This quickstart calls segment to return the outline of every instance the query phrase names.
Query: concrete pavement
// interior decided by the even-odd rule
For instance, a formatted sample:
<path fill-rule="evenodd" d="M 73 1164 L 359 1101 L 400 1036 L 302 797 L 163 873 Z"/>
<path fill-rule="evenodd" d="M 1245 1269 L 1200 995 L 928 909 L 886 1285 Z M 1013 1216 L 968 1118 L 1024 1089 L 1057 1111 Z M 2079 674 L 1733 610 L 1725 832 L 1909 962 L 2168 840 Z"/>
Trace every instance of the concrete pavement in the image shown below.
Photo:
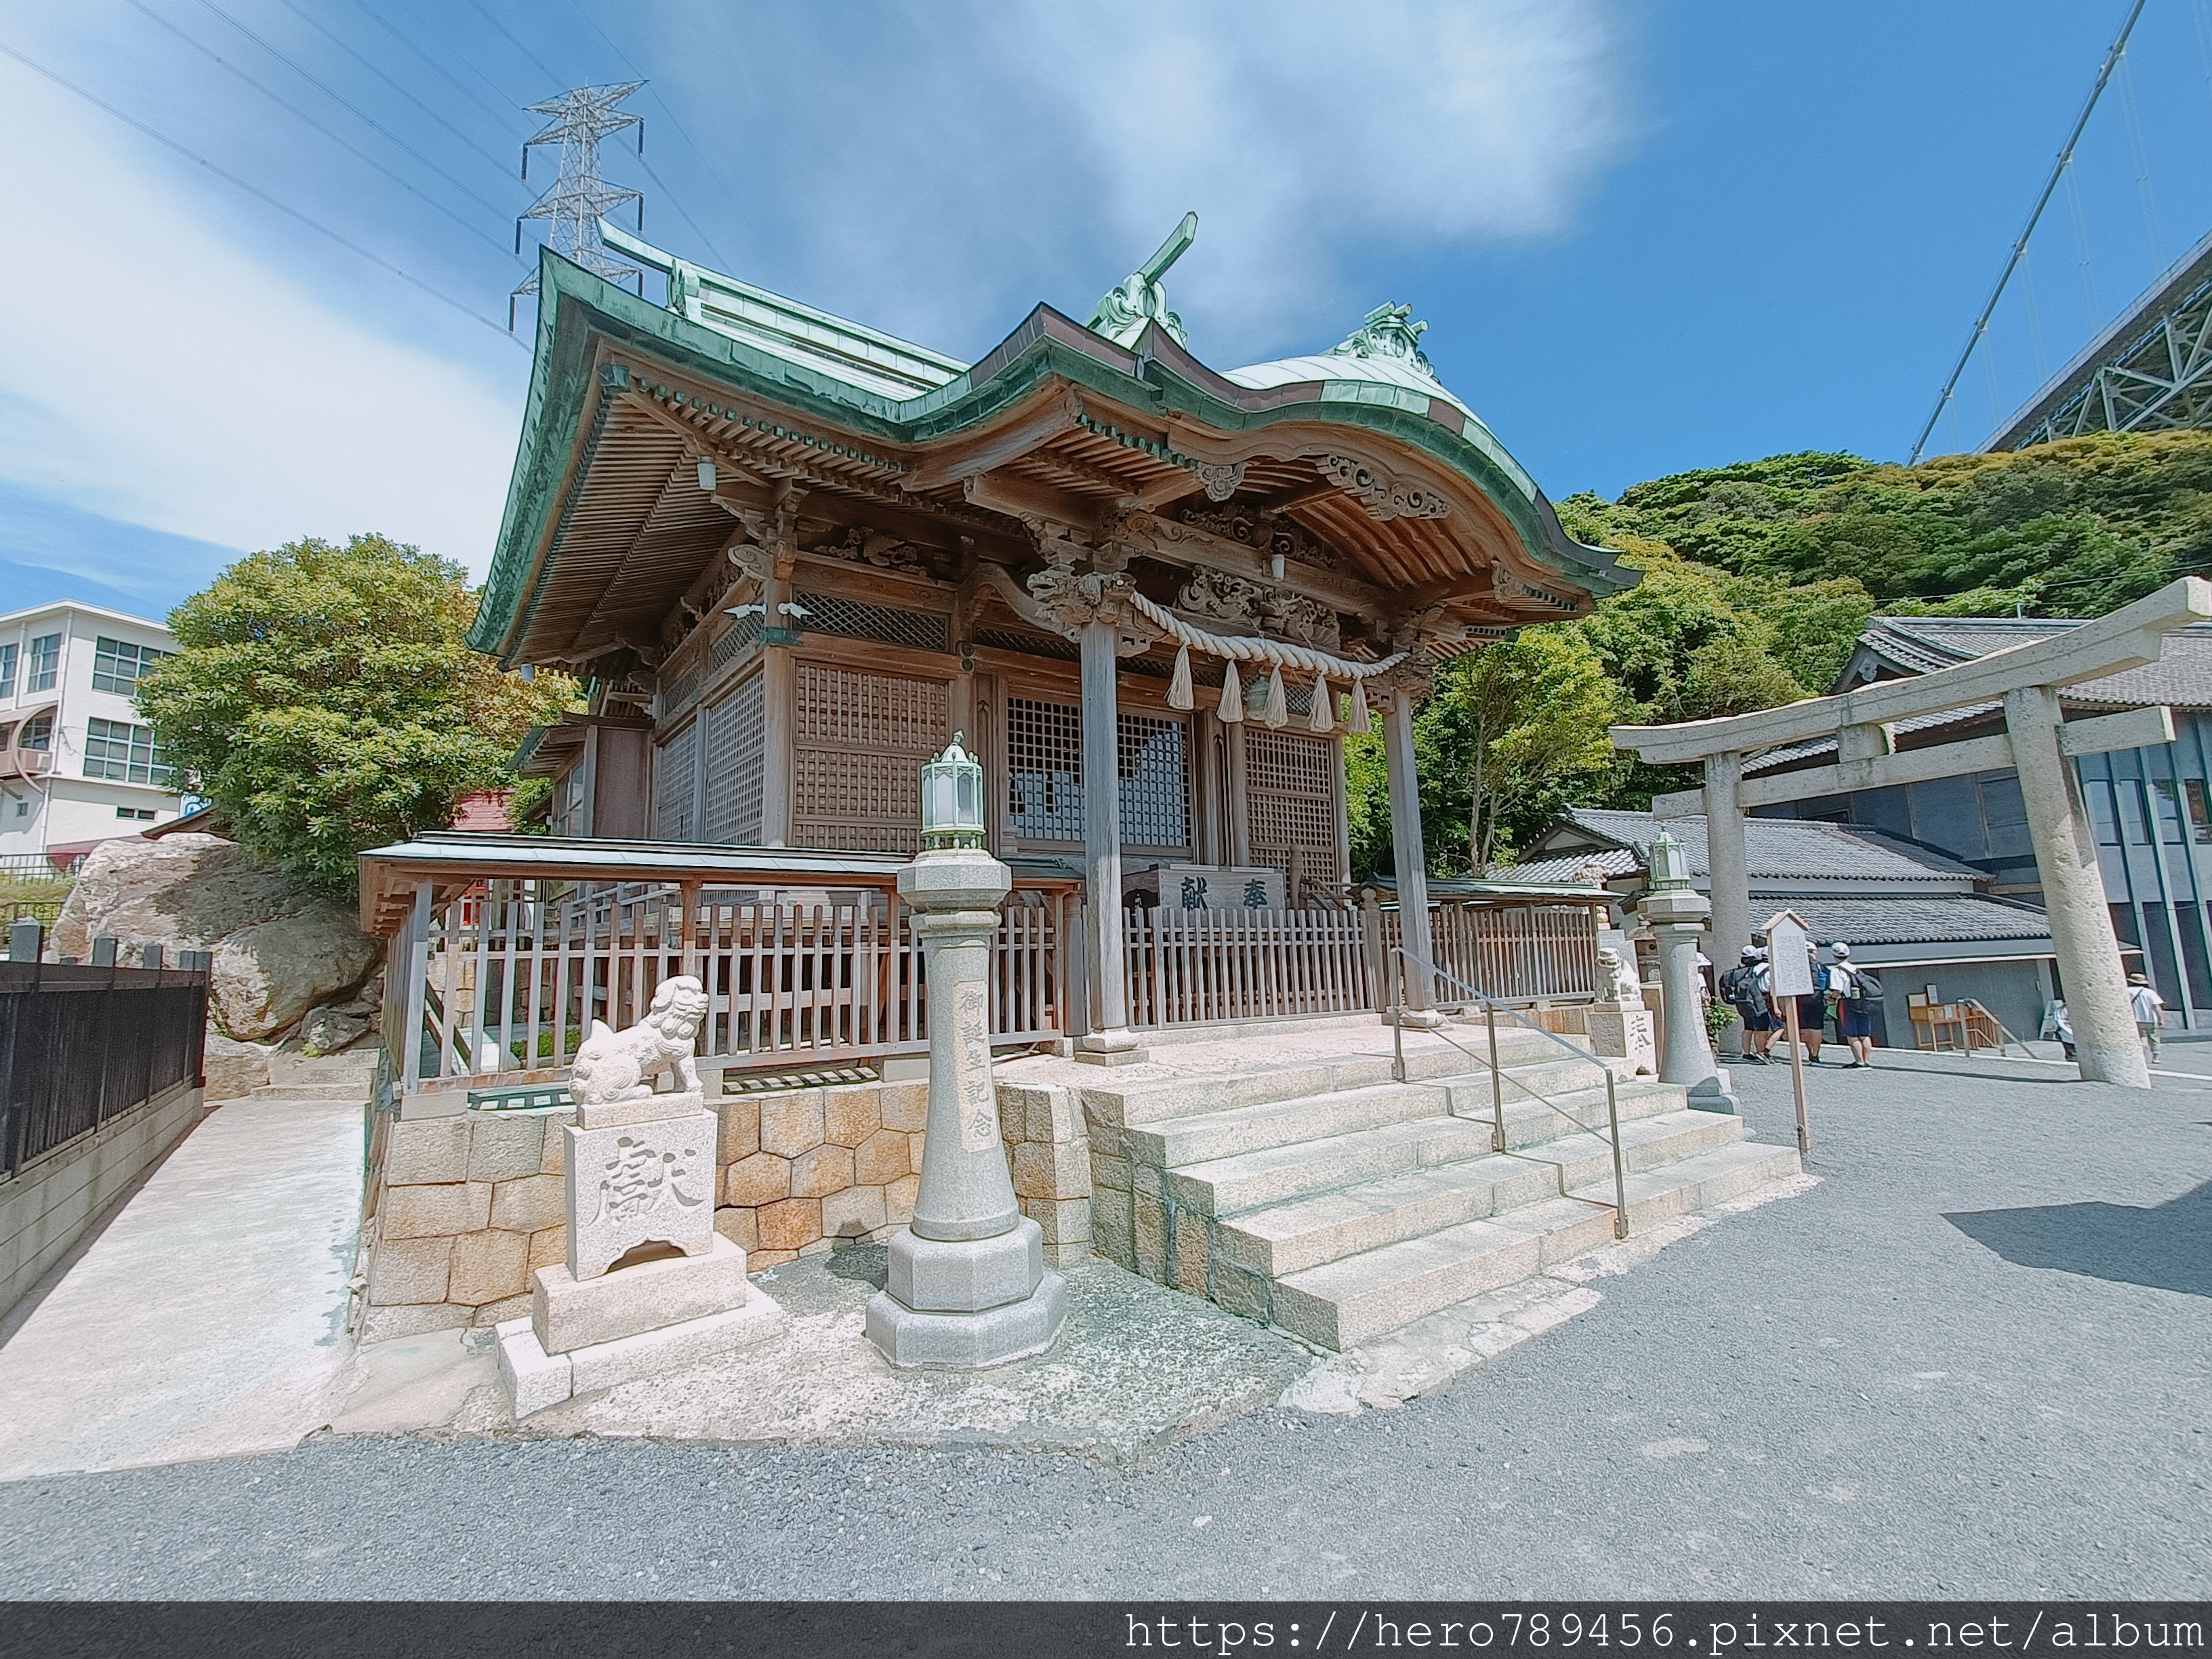
<path fill-rule="evenodd" d="M 289 1446 L 329 1419 L 328 1397 L 348 1351 L 343 1328 L 362 1193 L 362 1104 L 318 1101 L 237 1100 L 219 1107 L 183 1140 L 0 1348 L 0 1480 L 73 1470 L 102 1470 Z"/>
<path fill-rule="evenodd" d="M 1603 1287 L 1602 1301 L 1440 1395 L 1347 1419 L 1268 1409 L 1162 1454 L 1132 1477 L 1081 1457 L 999 1452 L 754 1450 L 600 1442 L 318 1441 L 277 1455 L 0 1485 L 0 1595 L 2207 1595 L 2212 1582 L 2202 1541 L 2212 1533 L 2212 1297 L 2188 1286 L 2204 1250 L 2201 1193 L 2212 1176 L 2212 1077 L 2129 1092 L 1976 1060 L 1812 1074 L 1815 1187 L 1698 1232 Z M 1787 1073 L 1752 1068 L 1737 1074 L 1761 1139 L 1790 1133 Z"/>

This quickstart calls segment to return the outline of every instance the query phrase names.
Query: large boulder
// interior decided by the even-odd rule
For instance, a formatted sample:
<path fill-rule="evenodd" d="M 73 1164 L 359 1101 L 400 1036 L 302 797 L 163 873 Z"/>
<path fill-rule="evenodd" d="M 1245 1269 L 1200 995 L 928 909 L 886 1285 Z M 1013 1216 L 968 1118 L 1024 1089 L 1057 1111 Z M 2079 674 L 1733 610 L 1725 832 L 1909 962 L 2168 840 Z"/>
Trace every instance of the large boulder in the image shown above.
<path fill-rule="evenodd" d="M 212 1029 L 206 1033 L 203 1069 L 206 1082 L 205 1099 L 216 1103 L 250 1097 L 255 1089 L 270 1084 L 271 1046 L 235 1041 Z"/>
<path fill-rule="evenodd" d="M 341 1000 L 372 971 L 382 954 L 379 942 L 361 933 L 351 912 L 327 899 L 295 891 L 279 871 L 255 861 L 233 842 L 207 835 L 180 834 L 152 842 L 131 836 L 103 842 L 87 859 L 52 932 L 55 953 L 88 959 L 94 939 L 113 935 L 126 959 L 134 959 L 145 945 L 160 943 L 173 962 L 180 950 L 210 951 L 210 1015 L 222 1034 L 250 1042 L 277 1036 L 316 1006 Z"/>

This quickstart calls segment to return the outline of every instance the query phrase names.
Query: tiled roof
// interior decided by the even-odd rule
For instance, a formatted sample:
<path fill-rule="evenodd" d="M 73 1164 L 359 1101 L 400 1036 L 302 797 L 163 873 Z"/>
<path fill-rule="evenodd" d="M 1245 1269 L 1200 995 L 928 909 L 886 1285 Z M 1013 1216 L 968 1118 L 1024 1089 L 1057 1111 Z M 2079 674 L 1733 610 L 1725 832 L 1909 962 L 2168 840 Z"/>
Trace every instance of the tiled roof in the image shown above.
<path fill-rule="evenodd" d="M 1747 873 L 1756 882 L 1899 884 L 1969 890 L 1973 878 L 1984 873 L 1964 863 L 1867 828 L 1803 820 L 1753 817 L 1745 821 Z M 1635 855 L 1640 868 L 1647 862 L 1647 848 L 1660 831 L 1660 820 L 1649 812 L 1572 807 L 1562 820 Z M 1556 880 L 1561 866 L 1580 866 L 1602 854 L 1577 849 L 1555 854 L 1493 872 L 1501 880 Z M 1709 875 L 1705 819 L 1700 816 L 1667 820 L 1667 827 L 1684 843 L 1692 877 Z"/>
<path fill-rule="evenodd" d="M 1545 884 L 1579 881 L 1582 872 L 1594 863 L 1602 868 L 1607 878 L 1632 874 L 1643 868 L 1637 852 L 1625 848 L 1587 851 L 1522 863 L 1493 872 L 1493 878 L 1518 884 Z"/>
<path fill-rule="evenodd" d="M 2081 618 L 1896 617 L 1872 617 L 1860 640 L 1860 647 L 1895 661 L 1899 666 L 1923 672 L 1970 660 L 2002 650 L 2051 637 L 2082 625 Z M 2196 623 L 2168 634 L 2160 662 L 2066 689 L 2062 696 L 2067 704 L 2100 707 L 2130 707 L 2157 703 L 2212 708 L 2212 623 Z"/>
<path fill-rule="evenodd" d="M 1792 906 L 1806 919 L 1816 940 L 1823 945 L 1841 939 L 1853 945 L 1954 942 L 1994 939 L 2049 939 L 2051 928 L 2043 910 L 1981 896 L 1902 896 L 1875 899 L 1811 897 Z"/>

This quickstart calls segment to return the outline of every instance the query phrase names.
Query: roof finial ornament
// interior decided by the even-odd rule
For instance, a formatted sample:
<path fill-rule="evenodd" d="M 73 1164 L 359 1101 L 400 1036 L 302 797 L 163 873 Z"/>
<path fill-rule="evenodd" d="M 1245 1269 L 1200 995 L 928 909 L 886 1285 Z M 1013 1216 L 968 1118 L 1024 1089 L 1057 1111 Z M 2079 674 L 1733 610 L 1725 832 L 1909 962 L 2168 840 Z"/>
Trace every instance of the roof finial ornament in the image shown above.
<path fill-rule="evenodd" d="M 1413 321 L 1411 305 L 1384 303 L 1368 313 L 1361 327 L 1332 349 L 1329 355 L 1390 358 L 1411 364 L 1434 380 L 1434 368 L 1419 348 L 1419 340 L 1430 326 L 1426 321 Z"/>
<path fill-rule="evenodd" d="M 1181 345 L 1188 343 L 1180 317 L 1168 307 L 1161 277 L 1194 241 L 1198 223 L 1195 211 L 1186 213 L 1174 232 L 1141 266 L 1103 295 L 1085 326 L 1123 347 L 1133 346 L 1148 323 L 1155 321 Z"/>

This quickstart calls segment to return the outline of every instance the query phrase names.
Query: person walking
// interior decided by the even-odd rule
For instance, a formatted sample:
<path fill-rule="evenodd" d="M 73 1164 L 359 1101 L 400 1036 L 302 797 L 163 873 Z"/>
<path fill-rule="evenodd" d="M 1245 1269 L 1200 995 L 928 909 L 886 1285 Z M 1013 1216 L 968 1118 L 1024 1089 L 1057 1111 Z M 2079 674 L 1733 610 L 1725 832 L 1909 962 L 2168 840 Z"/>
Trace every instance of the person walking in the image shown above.
<path fill-rule="evenodd" d="M 2160 1033 L 2165 1004 L 2162 997 L 2153 988 L 2146 973 L 2136 972 L 2129 975 L 2129 984 L 2132 988 L 2130 1001 L 2139 1035 L 2146 1046 L 2149 1060 L 2154 1065 L 2160 1057 Z"/>
<path fill-rule="evenodd" d="M 1832 945 L 1833 963 L 1829 970 L 1829 990 L 1837 995 L 1838 1033 L 1852 1056 L 1844 1069 L 1871 1069 L 1871 1052 L 1874 1027 L 1874 1002 L 1882 995 L 1882 987 L 1875 976 L 1850 963 L 1849 944 L 1839 941 Z"/>
<path fill-rule="evenodd" d="M 1723 999 L 1735 1011 L 1743 1026 L 1743 1062 L 1765 1066 L 1774 1024 L 1765 985 L 1765 951 L 1748 945 L 1742 949 L 1739 963 L 1721 978 L 1720 988 Z"/>
<path fill-rule="evenodd" d="M 2053 999 L 2045 1017 L 2044 1033 L 2059 1042 L 2065 1060 L 2075 1060 L 2075 1038 L 2069 1009 L 2064 999 Z"/>
<path fill-rule="evenodd" d="M 1814 988 L 1813 994 L 1796 998 L 1800 1042 L 1805 1048 L 1808 1064 L 1818 1066 L 1825 1035 L 1826 993 L 1829 982 L 1828 969 L 1820 963 L 1817 949 L 1808 945 L 1808 952 Z M 1777 1025 L 1786 1031 L 1786 1017 L 1779 1000 L 1771 998 Z"/>

